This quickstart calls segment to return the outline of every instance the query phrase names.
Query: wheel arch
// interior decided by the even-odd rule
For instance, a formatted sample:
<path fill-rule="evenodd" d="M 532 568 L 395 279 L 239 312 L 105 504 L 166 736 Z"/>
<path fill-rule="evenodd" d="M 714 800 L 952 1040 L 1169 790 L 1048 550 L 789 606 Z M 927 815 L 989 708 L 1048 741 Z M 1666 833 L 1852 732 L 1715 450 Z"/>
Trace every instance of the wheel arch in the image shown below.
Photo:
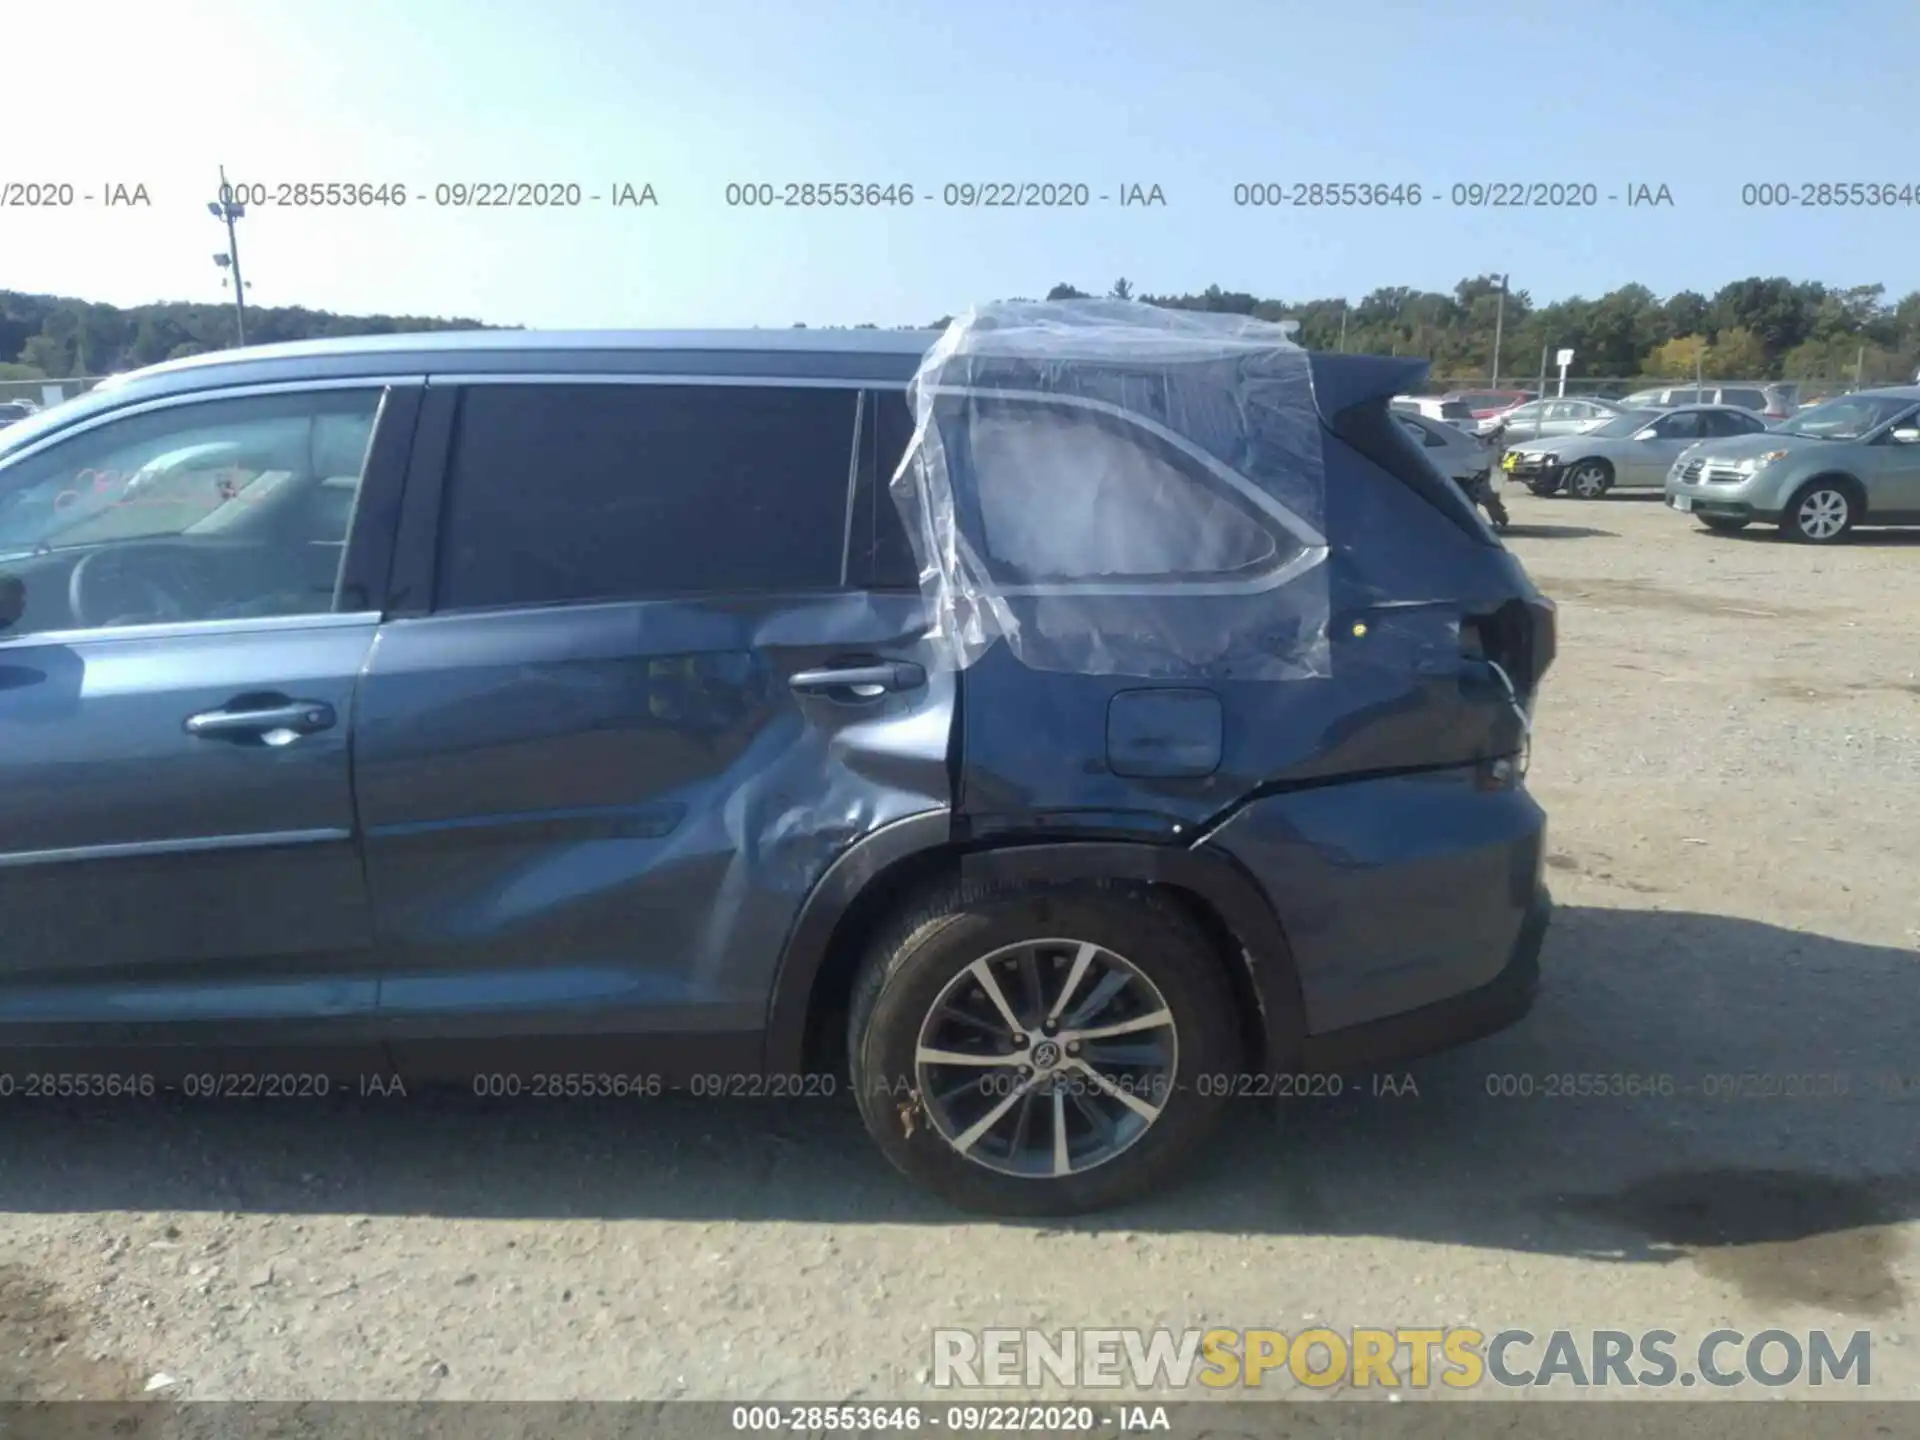
<path fill-rule="evenodd" d="M 941 812 L 898 821 L 858 842 L 836 860 L 812 891 L 792 929 L 775 976 L 763 1045 L 763 1070 L 787 1075 L 841 1064 L 837 1048 L 866 938 L 925 887 L 946 883 L 1065 884 L 1095 880 L 1129 882 L 1154 889 L 1179 905 L 1218 950 L 1235 999 L 1247 1062 L 1291 1061 L 1304 1039 L 1304 1011 L 1298 979 L 1283 928 L 1256 883 L 1225 855 L 1145 842 L 1039 839 L 973 847 L 958 839 L 950 815 Z"/>
<path fill-rule="evenodd" d="M 1847 470 L 1829 469 L 1810 476 L 1794 484 L 1789 491 L 1781 512 L 1783 517 L 1789 515 L 1809 488 L 1821 484 L 1832 484 L 1846 489 L 1856 506 L 1855 524 L 1869 512 L 1869 501 L 1866 486 L 1861 479 Z"/>

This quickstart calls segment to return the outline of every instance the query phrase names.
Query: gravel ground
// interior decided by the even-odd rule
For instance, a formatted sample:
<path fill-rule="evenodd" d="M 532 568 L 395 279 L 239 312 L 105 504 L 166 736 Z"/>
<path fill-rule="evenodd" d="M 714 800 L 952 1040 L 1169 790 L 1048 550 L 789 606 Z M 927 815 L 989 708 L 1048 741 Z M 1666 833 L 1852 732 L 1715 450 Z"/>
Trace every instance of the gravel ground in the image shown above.
<path fill-rule="evenodd" d="M 15 1104 L 0 1126 L 0 1398 L 140 1395 L 157 1374 L 189 1398 L 423 1399 L 924 1396 L 932 1326 L 1416 1326 L 1671 1328 L 1689 1343 L 1715 1328 L 1873 1330 L 1875 1393 L 1919 1396 L 1912 1241 L 1920 1211 L 1920 887 L 1913 879 L 1920 834 L 1920 533 L 1815 551 L 1756 536 L 1711 537 L 1647 500 L 1545 501 L 1519 494 L 1511 544 L 1562 608 L 1562 657 L 1542 701 L 1532 782 L 1552 815 L 1556 918 L 1537 1012 L 1509 1033 L 1411 1068 L 1412 1086 L 1276 1108 L 1247 1101 L 1202 1173 L 1158 1203 L 1059 1227 L 957 1220 L 891 1176 L 843 1103 L 671 1102 L 495 1106 L 455 1097 L 330 1102 Z M 1671 1076 L 1671 1095 L 1545 1099 L 1548 1075 Z"/>

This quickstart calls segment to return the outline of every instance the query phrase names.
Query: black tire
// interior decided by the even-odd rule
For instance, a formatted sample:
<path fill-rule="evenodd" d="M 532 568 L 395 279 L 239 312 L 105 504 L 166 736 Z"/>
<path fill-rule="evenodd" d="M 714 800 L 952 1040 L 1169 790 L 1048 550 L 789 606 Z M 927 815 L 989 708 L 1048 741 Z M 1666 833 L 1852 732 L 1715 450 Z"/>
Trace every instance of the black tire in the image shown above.
<path fill-rule="evenodd" d="M 1579 461 L 1566 472 L 1562 487 L 1568 495 L 1581 500 L 1599 500 L 1611 489 L 1614 477 L 1610 466 L 1599 460 Z"/>
<path fill-rule="evenodd" d="M 1783 537 L 1804 544 L 1835 544 L 1844 541 L 1852 531 L 1862 509 L 1857 493 L 1844 481 L 1815 479 L 1798 490 L 1782 513 L 1778 529 Z"/>
<path fill-rule="evenodd" d="M 851 1081 L 865 1126 L 892 1165 L 915 1182 L 963 1210 L 1008 1216 L 1070 1215 L 1106 1208 L 1173 1185 L 1220 1121 L 1224 1101 L 1212 1077 L 1237 1074 L 1242 1060 L 1234 1004 L 1222 957 L 1178 907 L 1139 888 L 1099 883 L 1059 887 L 952 886 L 933 895 L 883 931 L 870 949 L 852 997 L 848 1037 Z M 1060 1177 L 1009 1174 L 962 1154 L 940 1131 L 920 1092 L 916 1058 L 923 1024 L 947 987 L 976 961 L 1019 943 L 1053 938 L 1091 943 L 1120 956 L 1156 987 L 1171 1015 L 1175 1050 L 1170 1091 L 1158 1114 L 1130 1144 L 1085 1169 Z"/>
<path fill-rule="evenodd" d="M 1536 496 L 1542 498 L 1552 498 L 1560 493 L 1560 484 L 1556 481 L 1536 481 L 1528 483 L 1527 488 Z"/>
<path fill-rule="evenodd" d="M 1700 515 L 1696 517 L 1700 525 L 1709 531 L 1722 534 L 1736 533 L 1747 528 L 1751 522 L 1745 518 Z"/>

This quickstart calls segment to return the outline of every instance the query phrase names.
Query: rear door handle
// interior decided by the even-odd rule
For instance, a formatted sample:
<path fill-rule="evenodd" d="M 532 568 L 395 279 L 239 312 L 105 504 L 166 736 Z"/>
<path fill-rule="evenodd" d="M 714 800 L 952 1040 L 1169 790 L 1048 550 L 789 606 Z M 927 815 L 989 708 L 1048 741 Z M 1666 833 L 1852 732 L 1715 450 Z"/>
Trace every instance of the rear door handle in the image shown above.
<path fill-rule="evenodd" d="M 916 689 L 926 684 L 926 672 L 922 666 L 911 662 L 892 661 L 862 665 L 826 668 L 797 672 L 790 679 L 790 687 L 798 693 L 817 695 L 843 701 L 875 700 L 887 693 Z"/>
<path fill-rule="evenodd" d="M 216 709 L 189 716 L 183 724 L 188 734 L 203 738 L 228 738 L 265 736 L 277 732 L 289 732 L 293 735 L 305 735 L 330 728 L 337 722 L 334 708 L 324 702 L 290 700 L 280 704 L 262 708 Z"/>

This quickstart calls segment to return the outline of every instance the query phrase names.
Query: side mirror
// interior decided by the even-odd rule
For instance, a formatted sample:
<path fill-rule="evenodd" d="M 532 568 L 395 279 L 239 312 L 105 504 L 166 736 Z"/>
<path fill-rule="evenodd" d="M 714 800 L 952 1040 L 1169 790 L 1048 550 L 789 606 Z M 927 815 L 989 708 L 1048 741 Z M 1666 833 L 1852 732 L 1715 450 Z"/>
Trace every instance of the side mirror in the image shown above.
<path fill-rule="evenodd" d="M 1920 443 L 1920 428 L 1908 427 L 1900 427 L 1892 431 L 1890 438 L 1895 444 L 1913 444 Z"/>
<path fill-rule="evenodd" d="M 1654 427 L 1648 426 L 1635 433 L 1631 438 L 1637 441 L 1651 440 L 1660 438 Z"/>
<path fill-rule="evenodd" d="M 26 594 L 25 582 L 16 574 L 0 574 L 0 630 L 8 629 L 18 622 L 24 613 Z"/>

